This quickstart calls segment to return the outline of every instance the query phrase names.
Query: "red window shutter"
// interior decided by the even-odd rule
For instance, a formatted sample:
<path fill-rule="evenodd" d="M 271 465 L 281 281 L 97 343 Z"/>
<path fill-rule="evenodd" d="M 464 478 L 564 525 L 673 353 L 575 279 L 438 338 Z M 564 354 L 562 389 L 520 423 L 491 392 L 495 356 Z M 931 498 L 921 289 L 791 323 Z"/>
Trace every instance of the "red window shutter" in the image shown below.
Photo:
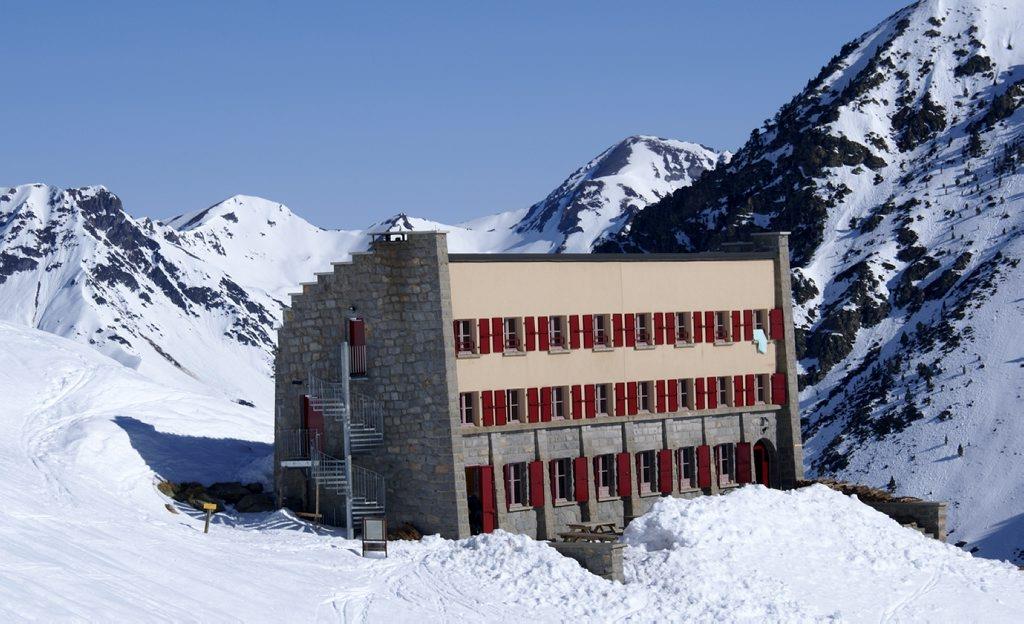
<path fill-rule="evenodd" d="M 552 416 L 552 389 L 549 387 L 540 388 L 540 418 L 542 422 L 547 422 L 551 420 Z"/>
<path fill-rule="evenodd" d="M 615 314 L 612 316 L 613 334 L 613 347 L 623 347 L 625 338 L 624 335 L 623 318 L 622 314 Z"/>
<path fill-rule="evenodd" d="M 711 454 L 709 445 L 701 445 L 696 448 L 698 480 L 698 487 L 703 489 L 711 487 L 712 478 L 711 477 Z"/>
<path fill-rule="evenodd" d="M 584 417 L 583 394 L 581 385 L 574 385 L 571 387 L 572 409 L 572 419 L 581 419 Z"/>
<path fill-rule="evenodd" d="M 494 408 L 495 424 L 499 426 L 507 424 L 506 398 L 506 394 L 505 390 L 494 390 Z"/>
<path fill-rule="evenodd" d="M 626 413 L 626 390 L 624 382 L 617 382 L 614 389 L 615 399 L 615 416 L 624 416 Z"/>
<path fill-rule="evenodd" d="M 629 382 L 626 386 L 627 396 L 627 406 L 629 415 L 634 415 L 638 413 L 638 400 L 637 383 L 633 382 Z"/>
<path fill-rule="evenodd" d="M 703 341 L 703 314 L 700 312 L 691 312 L 692 324 L 692 341 L 695 343 L 699 343 Z"/>
<path fill-rule="evenodd" d="M 773 373 L 771 379 L 772 395 L 771 399 L 773 404 L 778 405 L 783 405 L 787 402 L 786 381 L 786 377 L 784 373 Z"/>
<path fill-rule="evenodd" d="M 543 462 L 539 461 L 528 462 L 528 470 L 530 485 L 529 497 L 531 506 L 536 508 L 543 507 L 545 499 L 544 493 L 543 474 Z"/>
<path fill-rule="evenodd" d="M 548 327 L 549 325 L 547 316 L 541 316 L 537 318 L 538 332 L 538 348 L 542 351 L 549 351 L 549 336 Z"/>
<path fill-rule="evenodd" d="M 493 467 L 489 465 L 479 467 L 480 488 L 483 523 L 482 531 L 485 533 L 491 533 L 497 527 L 496 518 L 496 494 L 494 484 L 494 480 Z"/>
<path fill-rule="evenodd" d="M 755 375 L 749 373 L 745 378 L 746 405 L 751 406 L 756 403 L 756 394 Z"/>
<path fill-rule="evenodd" d="M 697 410 L 705 409 L 706 402 L 705 401 L 706 397 L 705 392 L 705 382 L 704 378 L 695 378 L 695 406 Z"/>
<path fill-rule="evenodd" d="M 585 393 L 584 399 L 585 407 L 585 412 L 586 418 L 596 418 L 596 392 L 594 384 L 589 384 L 584 387 Z"/>
<path fill-rule="evenodd" d="M 453 322 L 453 332 L 455 349 L 455 353 L 458 354 L 460 350 L 459 328 L 459 324 L 457 320 Z"/>
<path fill-rule="evenodd" d="M 583 348 L 590 349 L 594 347 L 593 324 L 593 315 L 589 314 L 583 315 Z"/>
<path fill-rule="evenodd" d="M 529 423 L 535 423 L 539 421 L 540 403 L 539 391 L 538 388 L 529 388 L 527 391 L 527 401 L 528 407 L 527 415 Z"/>
<path fill-rule="evenodd" d="M 658 451 L 658 479 L 659 491 L 663 494 L 671 494 L 673 485 L 672 474 L 673 476 L 672 453 L 671 449 L 663 449 Z"/>
<path fill-rule="evenodd" d="M 616 455 L 617 469 L 617 492 L 620 497 L 626 497 L 630 496 L 632 491 L 631 486 L 631 469 L 630 454 L 626 452 L 621 452 Z"/>
<path fill-rule="evenodd" d="M 533 316 L 524 317 L 524 325 L 525 347 L 525 351 L 532 351 L 536 350 L 537 329 L 536 328 L 536 320 Z"/>
<path fill-rule="evenodd" d="M 482 422 L 484 426 L 493 426 L 495 423 L 495 416 L 492 391 L 481 391 L 482 413 Z"/>
<path fill-rule="evenodd" d="M 781 308 L 775 308 L 770 311 L 769 318 L 769 328 L 770 338 L 774 340 L 782 340 L 784 335 L 783 318 L 783 314 Z"/>
<path fill-rule="evenodd" d="M 672 312 L 666 312 L 664 315 L 664 340 L 665 344 L 674 345 L 676 342 L 676 328 L 675 330 L 676 313 Z"/>
<path fill-rule="evenodd" d="M 715 317 L 713 311 L 706 311 L 704 314 L 704 322 L 705 342 L 710 343 L 715 342 Z"/>
<path fill-rule="evenodd" d="M 707 394 L 707 403 L 708 409 L 714 409 L 718 407 L 718 396 L 717 379 L 714 377 L 708 377 L 706 382 Z"/>
<path fill-rule="evenodd" d="M 587 457 L 581 456 L 573 459 L 573 473 L 575 496 L 576 501 L 581 502 L 587 502 L 589 498 L 588 471 Z"/>
<path fill-rule="evenodd" d="M 656 345 L 661 345 L 665 343 L 665 323 L 664 314 L 660 312 L 656 312 L 654 315 L 654 337 Z"/>
<path fill-rule="evenodd" d="M 655 382 L 656 394 L 656 411 L 659 413 L 663 413 L 667 411 L 668 404 L 667 397 L 666 384 L 665 380 L 658 380 Z"/>
<path fill-rule="evenodd" d="M 625 344 L 626 347 L 635 347 L 636 337 L 635 315 L 631 313 L 624 314 Z"/>
<path fill-rule="evenodd" d="M 753 310 L 744 310 L 743 313 L 744 334 L 743 339 L 746 341 L 753 341 Z"/>
<path fill-rule="evenodd" d="M 731 311 L 731 340 L 734 342 L 739 342 L 742 340 L 741 335 L 741 311 Z"/>
<path fill-rule="evenodd" d="M 491 344 L 490 333 L 490 323 L 489 319 L 479 319 L 478 323 L 479 345 L 479 350 L 480 354 L 486 354 L 490 353 Z"/>
<path fill-rule="evenodd" d="M 736 474 L 737 482 L 741 484 L 751 483 L 751 444 L 746 442 L 736 443 L 735 449 L 736 459 Z"/>
<path fill-rule="evenodd" d="M 491 319 L 492 349 L 495 353 L 504 353 L 504 334 L 502 324 L 502 319 L 499 317 L 494 317 Z"/>
<path fill-rule="evenodd" d="M 509 510 L 511 506 L 511 465 L 506 463 L 503 467 L 503 471 L 505 490 L 506 509 Z"/>
<path fill-rule="evenodd" d="M 678 385 L 679 381 L 676 379 L 667 380 L 667 391 L 666 389 L 668 404 L 668 412 L 675 412 L 680 409 L 679 402 Z"/>
<path fill-rule="evenodd" d="M 734 406 L 745 406 L 744 377 L 741 375 L 736 375 L 733 379 L 733 386 Z"/>
<path fill-rule="evenodd" d="M 581 348 L 581 342 L 582 334 L 579 315 L 571 315 L 569 318 L 570 344 L 570 349 L 577 349 Z"/>
<path fill-rule="evenodd" d="M 557 460 L 548 460 L 548 470 L 550 493 L 550 497 L 553 503 L 557 499 L 556 478 L 555 463 L 556 465 Z"/>

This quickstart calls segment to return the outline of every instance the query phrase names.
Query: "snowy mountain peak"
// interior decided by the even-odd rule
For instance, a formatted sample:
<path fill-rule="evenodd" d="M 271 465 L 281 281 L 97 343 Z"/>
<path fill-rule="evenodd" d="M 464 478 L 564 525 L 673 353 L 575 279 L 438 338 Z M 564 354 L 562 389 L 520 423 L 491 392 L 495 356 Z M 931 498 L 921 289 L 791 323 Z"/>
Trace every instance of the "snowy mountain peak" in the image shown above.
<path fill-rule="evenodd" d="M 182 214 L 167 221 L 166 225 L 179 231 L 183 231 L 222 226 L 226 223 L 238 223 L 242 222 L 264 224 L 272 228 L 282 221 L 299 218 L 282 204 L 258 197 L 238 194 L 202 210 Z"/>

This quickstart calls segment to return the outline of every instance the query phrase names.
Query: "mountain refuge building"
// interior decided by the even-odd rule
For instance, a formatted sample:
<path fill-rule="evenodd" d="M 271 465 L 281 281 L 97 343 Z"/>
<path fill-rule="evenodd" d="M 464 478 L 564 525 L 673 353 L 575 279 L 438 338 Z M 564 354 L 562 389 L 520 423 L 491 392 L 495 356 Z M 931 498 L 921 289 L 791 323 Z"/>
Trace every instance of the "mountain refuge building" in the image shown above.
<path fill-rule="evenodd" d="M 276 358 L 275 488 L 279 504 L 353 531 L 363 516 L 385 516 L 392 527 L 409 522 L 422 531 L 456 539 L 498 528 L 551 540 L 570 523 L 606 521 L 620 524 L 645 513 L 659 497 L 716 494 L 749 482 L 790 489 L 803 474 L 797 396 L 787 233 L 763 233 L 721 252 L 682 254 L 449 254 L 444 232 L 386 232 L 372 235 L 369 250 L 304 284 L 285 311 Z"/>

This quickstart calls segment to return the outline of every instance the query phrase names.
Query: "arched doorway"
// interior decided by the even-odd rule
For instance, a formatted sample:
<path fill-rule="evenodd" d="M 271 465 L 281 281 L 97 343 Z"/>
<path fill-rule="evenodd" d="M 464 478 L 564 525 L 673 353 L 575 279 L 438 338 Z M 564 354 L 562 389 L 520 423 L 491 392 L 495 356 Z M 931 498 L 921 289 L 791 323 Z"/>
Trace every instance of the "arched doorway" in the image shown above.
<path fill-rule="evenodd" d="M 753 446 L 754 482 L 768 487 L 772 487 L 771 471 L 772 458 L 773 454 L 771 448 L 770 443 L 765 440 L 760 440 Z"/>

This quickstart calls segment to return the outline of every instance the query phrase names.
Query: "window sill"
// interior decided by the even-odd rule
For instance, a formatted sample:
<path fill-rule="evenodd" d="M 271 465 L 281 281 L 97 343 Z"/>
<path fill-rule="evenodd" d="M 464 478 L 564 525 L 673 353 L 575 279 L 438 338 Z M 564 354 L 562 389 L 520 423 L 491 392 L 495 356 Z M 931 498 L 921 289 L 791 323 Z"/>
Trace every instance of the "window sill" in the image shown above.
<path fill-rule="evenodd" d="M 741 484 L 729 482 L 731 483 L 721 484 L 718 487 L 719 491 L 724 490 L 739 488 Z"/>
<path fill-rule="evenodd" d="M 664 495 L 660 492 L 658 491 L 655 491 L 651 492 L 642 492 L 638 494 L 642 498 L 646 498 L 658 496 L 659 497 Z"/>
<path fill-rule="evenodd" d="M 676 342 L 674 345 L 675 348 L 692 348 L 694 347 L 694 343 L 690 342 Z"/>
<path fill-rule="evenodd" d="M 507 508 L 508 513 L 518 512 L 531 511 L 535 508 L 531 506 L 522 505 L 518 504 L 513 504 Z"/>
<path fill-rule="evenodd" d="M 561 347 L 553 349 L 549 349 L 547 352 L 552 355 L 567 354 L 571 353 L 572 350 Z"/>
<path fill-rule="evenodd" d="M 679 494 L 698 493 L 702 491 L 701 488 L 694 486 L 689 486 L 684 488 L 680 488 L 678 492 Z"/>
<path fill-rule="evenodd" d="M 651 344 L 637 344 L 634 346 L 634 350 L 651 350 L 655 349 L 655 345 Z"/>
<path fill-rule="evenodd" d="M 506 357 L 514 357 L 525 356 L 527 352 L 515 350 L 515 351 L 510 350 L 502 351 L 502 355 Z"/>
<path fill-rule="evenodd" d="M 457 359 L 476 359 L 481 357 L 480 354 L 472 352 L 459 352 L 457 355 Z"/>
<path fill-rule="evenodd" d="M 731 341 L 720 340 L 716 340 L 713 344 L 715 346 L 731 346 L 735 344 L 737 344 Z"/>
<path fill-rule="evenodd" d="M 579 504 L 577 501 L 573 500 L 562 499 L 558 499 L 553 502 L 553 507 L 565 507 Z"/>
<path fill-rule="evenodd" d="M 591 351 L 598 352 L 611 352 L 615 350 L 613 346 L 594 346 Z"/>
<path fill-rule="evenodd" d="M 610 496 L 606 497 L 596 497 L 597 502 L 609 502 L 618 501 L 622 500 L 622 497 L 618 496 Z"/>

